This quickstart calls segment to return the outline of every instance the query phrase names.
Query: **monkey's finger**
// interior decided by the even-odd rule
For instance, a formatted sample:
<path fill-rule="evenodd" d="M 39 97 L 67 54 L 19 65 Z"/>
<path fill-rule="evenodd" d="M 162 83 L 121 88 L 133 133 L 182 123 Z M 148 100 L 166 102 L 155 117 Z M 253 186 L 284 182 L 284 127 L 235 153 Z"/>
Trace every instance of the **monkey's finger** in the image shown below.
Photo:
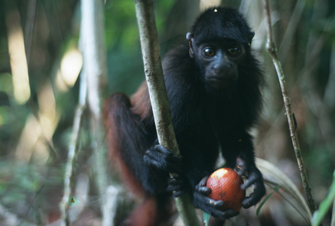
<path fill-rule="evenodd" d="M 198 185 L 201 186 L 206 186 L 207 180 L 208 180 L 208 176 L 205 177 L 200 181 Z"/>
<path fill-rule="evenodd" d="M 154 149 L 158 150 L 156 151 L 167 152 L 168 150 L 168 149 L 161 145 L 160 144 L 156 144 L 154 147 Z"/>
<path fill-rule="evenodd" d="M 245 189 L 253 184 L 257 181 L 261 181 L 261 182 L 263 181 L 262 177 L 263 178 L 261 173 L 260 172 L 257 168 L 253 168 L 250 172 L 250 174 L 247 180 L 246 182 L 245 180 L 245 183 L 241 185 L 241 189 Z M 262 184 L 264 183 L 260 183 Z"/>
<path fill-rule="evenodd" d="M 251 195 L 242 201 L 242 205 L 244 208 L 248 208 L 256 204 L 257 203 L 255 197 L 255 193 L 252 193 Z"/>
<path fill-rule="evenodd" d="M 159 145 L 154 146 L 156 147 L 151 148 L 145 152 L 145 156 L 146 155 L 151 158 L 156 160 L 157 161 L 161 159 L 166 159 L 169 154 L 168 151 L 161 151 L 163 147 Z M 158 148 L 159 147 L 161 148 Z"/>
<path fill-rule="evenodd" d="M 262 175 L 258 169 L 254 168 L 250 171 L 250 174 L 248 178 L 245 182 L 245 183 L 240 186 L 242 187 L 240 188 L 245 189 L 253 184 L 257 181 L 263 181 L 262 179 Z"/>
<path fill-rule="evenodd" d="M 157 157 L 156 159 L 155 156 L 151 154 L 151 153 L 150 151 L 146 151 L 143 157 L 143 159 L 145 162 L 146 163 L 151 164 L 151 162 L 152 160 L 157 161 Z"/>
<path fill-rule="evenodd" d="M 170 172 L 181 173 L 183 172 L 183 167 L 182 158 L 183 157 L 174 155 L 171 150 L 167 149 L 164 147 L 160 145 L 156 145 L 145 153 L 150 156 L 150 157 L 155 159 L 157 161 L 161 162 L 161 167 Z"/>
<path fill-rule="evenodd" d="M 152 160 L 158 161 L 162 159 L 162 157 L 157 153 L 155 151 L 147 150 L 144 155 L 145 158 L 146 156 L 147 160 L 153 159 Z"/>
<path fill-rule="evenodd" d="M 174 176 L 168 179 L 168 184 L 173 185 L 182 185 L 186 184 L 186 179 L 182 176 L 174 174 L 172 175 Z"/>
<path fill-rule="evenodd" d="M 169 162 L 166 161 L 166 156 L 163 154 L 155 152 L 157 151 L 147 150 L 143 158 L 145 163 L 148 165 L 154 166 L 154 167 L 162 169 L 166 171 L 178 173 L 182 173 L 182 166 L 181 162 L 177 161 L 173 161 Z"/>
<path fill-rule="evenodd" d="M 221 200 L 217 200 L 219 201 L 211 200 L 210 203 L 211 204 L 216 208 L 220 208 L 224 206 L 226 204 Z M 211 203 L 211 201 L 213 201 L 215 202 Z"/>
<path fill-rule="evenodd" d="M 207 195 L 206 196 L 210 194 L 211 193 L 211 189 L 207 187 L 203 187 L 199 186 L 195 188 L 197 189 L 196 190 L 203 195 Z"/>
<path fill-rule="evenodd" d="M 223 211 L 217 210 L 216 209 L 212 211 L 211 215 L 215 217 L 217 217 L 221 219 L 227 219 L 235 216 L 239 214 L 239 212 L 234 212 L 236 211 L 232 210 Z"/>
<path fill-rule="evenodd" d="M 242 201 L 242 205 L 244 208 L 248 208 L 254 205 L 260 201 L 262 197 L 266 194 L 266 190 L 264 184 L 262 183 L 255 183 L 255 186 L 254 191 L 250 196 L 246 198 Z"/>
<path fill-rule="evenodd" d="M 171 152 L 167 152 L 169 153 L 163 153 L 163 155 L 168 163 L 172 163 L 178 168 L 182 168 L 183 164 L 182 163 L 182 156 L 177 156 Z"/>
<path fill-rule="evenodd" d="M 222 207 L 224 207 L 225 203 L 222 201 L 216 201 L 198 192 L 195 192 L 193 195 L 193 202 L 195 207 L 199 208 L 215 217 L 217 217 L 221 219 L 225 219 L 229 218 L 238 214 L 238 212 L 234 212 L 234 210 L 221 211 Z"/>
<path fill-rule="evenodd" d="M 240 169 L 237 165 L 235 169 L 238 175 L 241 176 L 243 175 L 246 176 L 247 170 L 247 168 L 245 167 L 241 167 Z"/>
<path fill-rule="evenodd" d="M 168 185 L 165 190 L 165 191 L 170 192 L 174 192 L 185 191 L 181 188 L 184 188 L 182 186 L 178 186 Z"/>
<path fill-rule="evenodd" d="M 245 164 L 245 161 L 242 159 L 238 157 L 236 160 L 236 165 L 235 169 L 239 176 L 245 175 L 247 168 Z"/>
<path fill-rule="evenodd" d="M 173 153 L 172 150 L 166 148 L 161 145 L 157 144 L 159 145 L 155 145 L 154 147 L 154 151 L 155 150 L 164 154 L 169 155 L 167 154 L 172 154 Z"/>
<path fill-rule="evenodd" d="M 175 191 L 173 194 L 174 199 L 175 198 L 180 196 L 184 194 L 186 192 L 184 191 Z"/>
<path fill-rule="evenodd" d="M 208 197 L 206 196 L 208 195 L 203 194 L 203 196 L 202 196 L 205 203 L 212 208 L 218 208 L 218 209 L 223 207 L 225 204 L 222 200 L 218 200 L 218 201 L 212 199 Z"/>
<path fill-rule="evenodd" d="M 158 168 L 161 168 L 161 164 L 160 162 L 155 160 L 156 159 L 149 158 L 146 154 L 143 158 L 144 162 L 148 165 Z"/>
<path fill-rule="evenodd" d="M 186 192 L 182 189 L 182 186 L 178 186 L 168 185 L 165 190 L 167 192 L 181 193 L 182 194 Z M 180 196 L 179 194 L 178 196 Z"/>
<path fill-rule="evenodd" d="M 178 185 L 180 183 L 180 179 L 179 181 L 175 176 L 173 178 L 169 178 L 168 180 L 168 184 L 171 185 Z"/>
<path fill-rule="evenodd" d="M 241 189 L 245 190 L 245 189 L 249 187 L 256 182 L 259 178 L 255 177 L 251 177 L 251 176 L 241 185 Z"/>
<path fill-rule="evenodd" d="M 167 191 L 171 191 L 178 190 L 182 187 L 184 187 L 179 183 L 173 183 L 169 181 L 169 183 L 168 181 Z"/>
<path fill-rule="evenodd" d="M 184 183 L 179 180 L 177 180 L 173 178 L 168 180 L 168 185 L 166 189 L 166 191 L 176 191 L 183 190 L 184 186 L 185 187 Z"/>

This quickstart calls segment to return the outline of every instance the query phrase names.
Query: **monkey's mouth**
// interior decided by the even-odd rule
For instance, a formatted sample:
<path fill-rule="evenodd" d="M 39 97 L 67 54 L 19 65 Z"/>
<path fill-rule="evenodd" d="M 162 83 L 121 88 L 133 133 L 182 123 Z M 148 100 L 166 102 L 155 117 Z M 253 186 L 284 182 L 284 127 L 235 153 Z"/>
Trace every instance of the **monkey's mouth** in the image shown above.
<path fill-rule="evenodd" d="M 207 81 L 213 88 L 218 89 L 222 89 L 228 87 L 234 80 L 232 79 L 222 78 L 215 76 L 217 77 L 210 77 L 206 79 Z"/>

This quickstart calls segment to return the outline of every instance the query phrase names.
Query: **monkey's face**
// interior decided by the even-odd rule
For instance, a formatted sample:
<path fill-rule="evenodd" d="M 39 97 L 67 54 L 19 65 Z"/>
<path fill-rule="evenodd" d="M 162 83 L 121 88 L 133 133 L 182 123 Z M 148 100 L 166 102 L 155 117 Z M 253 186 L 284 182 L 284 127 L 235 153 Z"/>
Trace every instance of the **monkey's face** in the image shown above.
<path fill-rule="evenodd" d="M 195 54 L 197 63 L 201 69 L 205 80 L 207 82 L 212 86 L 217 89 L 221 89 L 226 87 L 238 79 L 238 65 L 245 57 L 245 49 L 243 45 L 239 43 L 232 40 L 214 41 L 210 42 L 202 43 L 195 48 Z"/>

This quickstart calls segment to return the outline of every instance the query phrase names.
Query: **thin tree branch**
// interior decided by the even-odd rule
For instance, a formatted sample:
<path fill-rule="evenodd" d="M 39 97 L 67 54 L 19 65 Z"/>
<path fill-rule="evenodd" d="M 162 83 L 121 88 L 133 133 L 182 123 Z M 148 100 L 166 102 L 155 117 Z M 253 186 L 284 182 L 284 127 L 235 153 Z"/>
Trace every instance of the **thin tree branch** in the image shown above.
<path fill-rule="evenodd" d="M 156 27 L 152 0 L 135 0 L 137 20 L 138 22 L 144 67 L 151 103 L 154 115 L 154 118 L 157 129 L 158 140 L 161 145 L 174 151 L 175 154 L 179 155 L 179 151 L 172 125 L 168 100 L 163 75 L 158 40 L 158 36 Z"/>
<path fill-rule="evenodd" d="M 33 33 L 34 27 L 35 18 L 36 10 L 36 0 L 29 0 L 28 4 L 27 15 L 27 20 L 25 28 L 25 49 L 27 61 L 28 66 L 29 65 L 30 55 L 31 50 Z"/>
<path fill-rule="evenodd" d="M 140 37 L 145 74 L 155 121 L 158 139 L 160 144 L 165 147 L 172 150 L 175 154 L 179 155 L 179 151 L 174 132 L 170 112 L 168 100 L 162 70 L 158 38 L 154 12 L 153 1 L 151 0 L 135 0 L 136 13 L 140 35 Z M 189 195 L 186 194 L 176 199 L 177 207 L 185 225 L 194 226 L 199 225 L 199 222 L 190 199 Z"/>
<path fill-rule="evenodd" d="M 312 213 L 317 209 L 314 203 L 314 200 L 311 193 L 311 188 L 309 184 L 307 175 L 303 160 L 299 143 L 297 136 L 295 123 L 293 113 L 291 107 L 291 100 L 289 96 L 287 91 L 285 77 L 280 61 L 278 60 L 277 51 L 273 40 L 271 23 L 270 6 L 268 0 L 264 0 L 264 7 L 266 19 L 267 31 L 268 35 L 267 36 L 267 42 L 266 47 L 271 57 L 277 73 L 282 93 L 287 117 L 289 126 L 290 134 L 295 153 L 300 172 L 301 177 L 304 189 L 306 193 L 309 206 Z"/>
<path fill-rule="evenodd" d="M 79 141 L 79 136 L 81 128 L 82 118 L 83 120 L 84 111 L 86 106 L 84 105 L 79 105 L 76 110 L 73 128 L 73 132 L 71 142 L 69 146 L 68 157 L 65 171 L 64 182 L 64 192 L 62 200 L 60 204 L 61 216 L 61 224 L 62 226 L 69 225 L 69 220 L 68 211 L 70 200 L 70 196 L 72 193 L 72 188 L 74 168 L 74 164 L 78 149 Z M 86 90 L 86 87 L 81 88 L 81 89 L 85 88 Z"/>
<path fill-rule="evenodd" d="M 88 90 L 87 102 L 90 115 L 90 119 L 91 133 L 93 137 L 92 142 L 92 147 L 94 151 L 94 170 L 96 182 L 98 188 L 101 204 L 101 209 L 103 220 L 110 214 L 106 205 L 106 199 L 111 197 L 106 196 L 108 180 L 107 168 L 105 135 L 102 123 L 101 110 L 101 100 L 99 91 L 101 86 L 102 80 L 107 77 L 107 65 L 104 28 L 104 0 L 82 0 L 81 3 L 81 37 L 83 40 L 83 59 L 85 72 L 87 76 Z"/>
<path fill-rule="evenodd" d="M 61 226 L 69 225 L 69 212 L 68 212 L 70 201 L 70 195 L 72 194 L 73 184 L 73 180 L 74 168 L 73 166 L 77 155 L 79 143 L 79 137 L 81 129 L 81 125 L 83 120 L 84 113 L 87 106 L 87 89 L 88 91 L 87 82 L 87 77 L 84 66 L 80 74 L 79 103 L 76 110 L 75 115 L 71 142 L 69 146 L 68 157 L 65 171 L 64 182 L 64 192 L 63 197 L 60 203 L 61 219 Z M 83 37 L 84 37 L 83 33 L 83 29 L 81 29 L 80 33 L 79 48 L 82 52 L 84 43 Z"/>
<path fill-rule="evenodd" d="M 335 226 L 335 198 L 333 201 L 332 215 L 330 216 L 332 216 L 331 219 L 331 226 Z"/>

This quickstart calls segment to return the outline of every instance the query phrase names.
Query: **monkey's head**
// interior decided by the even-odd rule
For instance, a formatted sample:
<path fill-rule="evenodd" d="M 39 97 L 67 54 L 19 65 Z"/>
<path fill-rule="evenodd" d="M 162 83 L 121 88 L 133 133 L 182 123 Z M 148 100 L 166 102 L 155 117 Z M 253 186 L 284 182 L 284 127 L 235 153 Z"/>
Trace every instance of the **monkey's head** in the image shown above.
<path fill-rule="evenodd" d="M 207 10 L 199 16 L 192 28 L 192 33 L 187 33 L 186 37 L 189 42 L 189 51 L 190 57 L 195 59 L 195 61 L 199 68 L 205 81 L 217 89 L 221 89 L 226 87 L 238 79 L 239 74 L 238 70 L 239 66 L 250 52 L 251 41 L 254 35 L 242 15 L 235 10 L 230 8 L 220 7 L 215 7 Z"/>

